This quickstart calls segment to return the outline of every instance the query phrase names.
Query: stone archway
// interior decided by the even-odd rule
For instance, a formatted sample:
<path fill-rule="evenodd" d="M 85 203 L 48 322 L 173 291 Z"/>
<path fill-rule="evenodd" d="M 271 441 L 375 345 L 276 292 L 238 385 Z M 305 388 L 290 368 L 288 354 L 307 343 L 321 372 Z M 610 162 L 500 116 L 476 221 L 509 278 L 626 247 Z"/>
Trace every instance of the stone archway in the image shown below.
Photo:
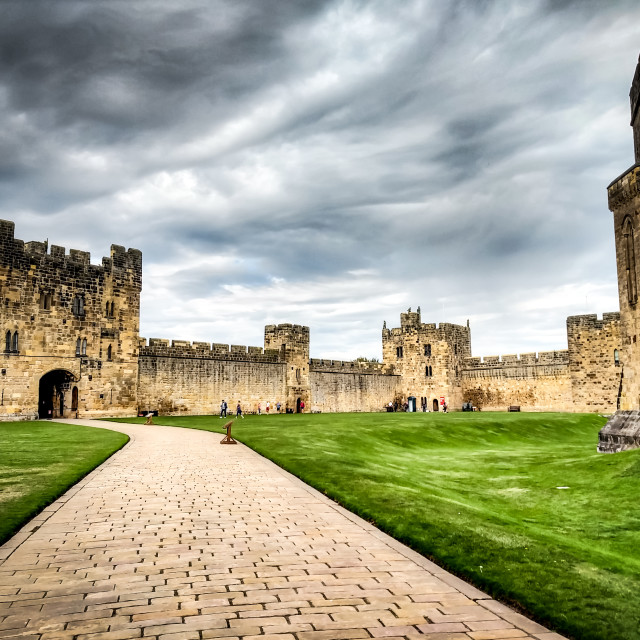
<path fill-rule="evenodd" d="M 39 391 L 38 412 L 40 419 L 51 419 L 64 417 L 65 395 L 69 390 L 71 384 L 75 379 L 74 375 L 70 372 L 62 369 L 57 369 L 46 373 L 41 378 L 39 384 Z"/>
<path fill-rule="evenodd" d="M 433 399 L 433 411 L 438 413 L 439 409 L 438 399 Z"/>

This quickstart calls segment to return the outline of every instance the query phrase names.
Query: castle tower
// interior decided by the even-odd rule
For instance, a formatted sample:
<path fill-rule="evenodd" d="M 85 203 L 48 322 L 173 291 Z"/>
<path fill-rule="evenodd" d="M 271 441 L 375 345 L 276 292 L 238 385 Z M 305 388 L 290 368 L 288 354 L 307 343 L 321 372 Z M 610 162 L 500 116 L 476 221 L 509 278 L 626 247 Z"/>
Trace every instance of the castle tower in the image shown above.
<path fill-rule="evenodd" d="M 638 271 L 640 256 L 640 65 L 639 58 L 630 92 L 631 112 L 631 123 L 634 133 L 635 164 L 608 186 L 608 205 L 613 214 L 620 309 L 620 327 L 621 345 L 620 362 L 622 378 L 619 399 L 619 411 L 600 433 L 599 451 L 616 451 L 640 446 L 640 348 L 640 305 L 638 299 Z"/>
<path fill-rule="evenodd" d="M 265 329 L 264 350 L 280 350 L 280 359 L 286 362 L 286 397 L 284 401 L 285 407 L 296 412 L 300 411 L 301 403 L 304 403 L 305 411 L 310 410 L 311 402 L 309 367 L 309 327 L 289 324 L 282 324 L 278 325 L 267 325 Z"/>
<path fill-rule="evenodd" d="M 441 410 L 440 398 L 444 398 L 450 409 L 459 409 L 463 403 L 462 390 L 462 371 L 465 358 L 471 356 L 470 327 L 444 323 L 422 324 L 420 309 L 414 312 L 410 309 L 400 315 L 401 327 L 392 329 L 382 328 L 383 363 L 394 365 L 395 372 L 401 375 L 402 401 L 411 396 L 416 397 L 417 410 L 420 410 L 422 399 L 426 400 L 429 411 Z"/>
<path fill-rule="evenodd" d="M 0 220 L 0 322 L 4 347 L 0 359 L 0 419 L 113 415 L 131 415 L 136 409 L 140 299 L 142 268 L 140 251 L 112 245 L 110 258 L 103 258 L 101 265 L 91 265 L 89 253 L 72 249 L 67 256 L 64 247 L 50 246 L 45 242 L 25 242 L 14 239 L 14 223 Z"/>

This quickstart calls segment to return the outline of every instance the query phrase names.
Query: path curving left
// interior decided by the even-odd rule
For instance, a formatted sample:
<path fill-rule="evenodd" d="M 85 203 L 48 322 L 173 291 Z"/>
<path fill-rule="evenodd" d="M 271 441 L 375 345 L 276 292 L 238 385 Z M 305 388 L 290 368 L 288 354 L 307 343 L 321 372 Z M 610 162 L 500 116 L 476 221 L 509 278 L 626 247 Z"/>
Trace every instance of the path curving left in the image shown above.
<path fill-rule="evenodd" d="M 27 640 L 89 640 L 247 638 L 254 640 L 344 640 L 376 637 L 439 640 L 563 640 L 560 636 L 518 614 L 406 548 L 245 447 L 219 445 L 221 435 L 197 430 L 80 420 L 67 422 L 114 429 L 132 437 L 128 444 L 37 517 L 0 549 L 0 637 Z"/>

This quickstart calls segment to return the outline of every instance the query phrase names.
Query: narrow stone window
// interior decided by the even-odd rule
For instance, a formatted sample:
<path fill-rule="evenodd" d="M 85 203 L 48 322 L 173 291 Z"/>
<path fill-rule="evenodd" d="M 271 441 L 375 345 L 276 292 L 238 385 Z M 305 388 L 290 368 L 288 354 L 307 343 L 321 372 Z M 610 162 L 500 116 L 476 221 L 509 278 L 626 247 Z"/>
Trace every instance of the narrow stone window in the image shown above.
<path fill-rule="evenodd" d="M 77 295 L 79 296 L 75 296 L 72 302 L 72 313 L 78 317 L 82 317 L 85 315 L 84 308 L 84 297 Z"/>
<path fill-rule="evenodd" d="M 458 351 L 458 345 L 456 342 L 454 345 L 454 355 L 457 355 Z"/>
<path fill-rule="evenodd" d="M 113 300 L 110 304 L 110 317 L 114 317 L 114 303 Z"/>
<path fill-rule="evenodd" d="M 403 356 L 403 347 L 401 346 L 396 348 L 396 354 L 397 358 L 402 358 Z"/>
<path fill-rule="evenodd" d="M 110 361 L 112 360 L 112 345 L 109 345 L 107 349 L 107 360 Z"/>
<path fill-rule="evenodd" d="M 425 368 L 425 376 L 428 377 L 429 377 L 429 368 L 428 364 Z"/>
<path fill-rule="evenodd" d="M 86 338 L 82 340 L 82 354 L 83 356 L 86 355 L 87 346 L 87 342 Z"/>
<path fill-rule="evenodd" d="M 19 338 L 17 330 L 13 335 L 12 342 L 12 351 L 17 353 L 19 350 Z"/>
<path fill-rule="evenodd" d="M 623 234 L 625 255 L 627 294 L 629 304 L 634 305 L 637 303 L 637 278 L 635 254 L 635 243 L 633 226 L 630 218 L 627 218 L 623 225 Z"/>
<path fill-rule="evenodd" d="M 11 349 L 11 332 L 7 330 L 6 334 L 5 347 L 5 351 L 10 353 Z"/>
<path fill-rule="evenodd" d="M 106 302 L 105 315 L 108 317 L 110 317 L 110 312 L 109 314 L 110 309 L 110 305 L 108 301 Z"/>
<path fill-rule="evenodd" d="M 431 355 L 431 344 L 426 344 L 424 348 L 424 355 L 428 357 L 432 356 Z"/>
<path fill-rule="evenodd" d="M 50 293 L 41 292 L 40 297 L 40 308 L 43 310 L 50 310 L 52 305 L 52 294 Z"/>
<path fill-rule="evenodd" d="M 76 353 L 75 351 L 76 356 L 80 356 L 81 354 L 81 340 L 79 337 L 76 342 Z"/>
<path fill-rule="evenodd" d="M 432 366 L 429 366 L 429 377 L 432 377 L 433 373 L 432 372 Z"/>
<path fill-rule="evenodd" d="M 620 364 L 619 353 L 618 349 L 615 349 L 614 352 L 614 362 L 617 367 Z"/>

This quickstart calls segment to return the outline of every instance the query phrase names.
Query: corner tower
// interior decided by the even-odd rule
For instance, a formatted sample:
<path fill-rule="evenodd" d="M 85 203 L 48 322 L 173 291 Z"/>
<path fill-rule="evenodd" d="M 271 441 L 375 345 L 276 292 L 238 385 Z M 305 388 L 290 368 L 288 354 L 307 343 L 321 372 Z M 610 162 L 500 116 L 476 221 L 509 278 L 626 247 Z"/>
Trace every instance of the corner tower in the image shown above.
<path fill-rule="evenodd" d="M 640 446 L 640 305 L 638 297 L 640 248 L 640 58 L 635 71 L 630 93 L 631 120 L 634 136 L 635 163 L 608 186 L 608 205 L 613 214 L 620 309 L 620 329 L 621 351 L 620 356 L 621 378 L 618 412 L 601 431 L 598 450 L 602 452 L 613 452 Z"/>

